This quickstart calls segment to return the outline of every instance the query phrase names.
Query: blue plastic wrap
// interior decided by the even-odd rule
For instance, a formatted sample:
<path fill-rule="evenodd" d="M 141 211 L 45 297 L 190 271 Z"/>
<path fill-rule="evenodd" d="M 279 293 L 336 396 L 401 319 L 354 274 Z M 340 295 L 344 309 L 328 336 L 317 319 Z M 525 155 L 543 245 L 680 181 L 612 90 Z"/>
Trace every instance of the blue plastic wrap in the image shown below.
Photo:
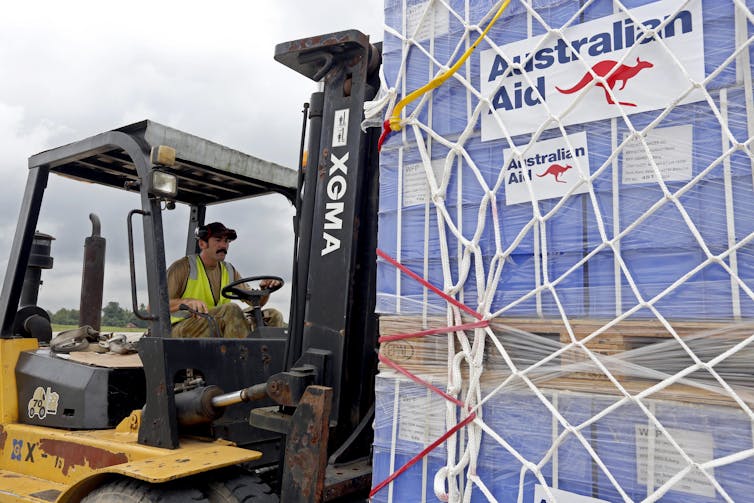
<path fill-rule="evenodd" d="M 741 410 L 709 404 L 692 404 L 660 399 L 645 399 L 642 408 L 634 404 L 618 405 L 618 397 L 580 391 L 541 390 L 548 407 L 531 391 L 516 389 L 495 394 L 477 411 L 486 428 L 495 431 L 499 438 L 495 438 L 482 431 L 476 458 L 475 474 L 497 501 L 517 501 L 520 492 L 524 501 L 532 501 L 536 485 L 545 485 L 570 493 L 609 502 L 623 501 L 623 493 L 632 501 L 639 501 L 662 490 L 661 501 L 705 503 L 727 501 L 709 478 L 713 479 L 732 501 L 748 501 L 754 460 L 745 453 L 752 444 L 751 418 Z M 377 401 L 375 424 L 374 479 L 377 483 L 405 464 L 448 430 L 446 400 L 422 386 L 391 372 L 382 372 L 376 381 Z M 385 488 L 376 494 L 374 501 L 437 501 L 433 487 L 436 473 L 443 467 L 455 468 L 466 477 L 469 467 L 462 462 L 472 442 L 467 437 L 460 435 L 434 449 L 395 480 L 392 490 Z M 730 458 L 708 469 L 710 478 L 696 468 L 690 468 L 684 454 L 700 464 Z M 470 502 L 488 501 L 477 482 L 473 487 Z M 418 374 L 436 385 L 442 382 L 441 377 Z M 669 491 L 660 488 L 673 477 L 679 478 Z M 489 393 L 494 387 L 483 381 L 483 393 Z M 538 464 L 540 479 L 530 467 Z M 441 488 L 452 493 L 446 479 Z M 565 424 L 574 430 L 566 433 Z"/>
<path fill-rule="evenodd" d="M 618 484 L 635 501 L 640 501 L 664 484 L 686 464 L 677 448 L 673 446 L 668 437 L 651 422 L 643 411 L 634 405 L 627 405 L 616 409 L 595 423 L 596 452 Z M 685 404 L 663 401 L 648 401 L 647 406 L 681 449 L 701 463 L 739 453 L 743 445 L 752 445 L 750 418 L 740 410 L 699 404 Z M 749 501 L 751 497 L 749 479 L 754 470 L 754 459 L 750 458 L 709 469 L 709 473 L 733 501 Z M 663 502 L 681 503 L 722 502 L 726 500 L 701 471 L 692 469 L 685 478 L 661 498 Z M 622 500 L 612 481 L 600 470 L 596 487 L 600 497 L 608 501 Z M 605 398 L 595 398 L 595 407 L 606 407 L 612 402 Z M 650 449 L 649 435 L 654 435 L 654 450 Z"/>
<path fill-rule="evenodd" d="M 379 247 L 406 267 L 490 321 L 486 328 L 382 342 L 382 368 L 377 380 L 373 481 L 377 484 L 467 416 L 463 409 L 389 368 L 384 357 L 468 405 L 478 417 L 375 495 L 374 501 L 499 501 L 591 503 L 638 501 L 694 502 L 753 501 L 754 431 L 752 360 L 754 301 L 754 190 L 752 74 L 753 1 L 688 0 L 624 1 L 514 0 L 457 75 L 403 109 L 404 130 L 389 137 L 381 152 Z M 385 0 L 384 77 L 399 99 L 424 85 L 458 59 L 501 4 L 492 0 L 433 2 L 414 0 Z M 627 43 L 621 28 L 652 19 L 652 12 L 668 13 L 672 28 L 659 28 L 665 46 L 678 50 L 677 36 L 694 22 L 694 53 L 679 51 L 680 70 L 656 39 L 614 56 L 635 73 L 611 88 L 625 115 L 605 113 L 611 98 L 597 85 L 572 94 L 575 108 L 545 125 L 522 115 L 499 115 L 512 136 L 488 129 L 489 105 L 507 110 L 500 89 L 515 90 L 538 121 L 542 98 L 560 108 L 565 98 L 553 94 L 573 69 L 554 68 L 546 75 L 526 67 L 525 54 L 537 40 L 546 51 L 533 59 L 544 65 L 559 36 L 587 47 L 612 35 L 611 44 Z M 382 259 L 378 260 L 377 303 L 382 335 L 403 334 L 475 321 Z M 493 54 L 522 57 L 518 80 L 490 80 Z M 578 35 L 604 22 L 603 36 L 581 43 Z M 700 88 L 685 98 L 677 87 L 683 84 Z M 600 54 L 592 55 L 581 69 L 596 68 Z M 527 75 L 538 94 L 526 95 Z M 679 92 L 664 103 L 669 88 Z M 635 17 L 626 22 L 624 7 Z"/>
<path fill-rule="evenodd" d="M 531 471 L 525 469 L 519 458 L 537 462 L 545 458 L 555 439 L 562 431 L 553 420 L 553 414 L 531 393 L 519 391 L 498 397 L 483 408 L 481 415 L 488 426 L 498 432 L 504 441 L 517 453 L 518 457 L 489 437 L 483 436 L 479 451 L 476 472 L 487 488 L 500 501 L 516 501 L 520 490 L 525 501 L 533 501 L 535 485 L 541 482 Z M 377 401 L 375 422 L 374 481 L 381 481 L 393 471 L 402 466 L 448 429 L 445 425 L 446 401 L 420 385 L 390 373 L 381 373 L 377 380 Z M 422 490 L 426 491 L 426 501 L 435 501 L 434 474 L 447 463 L 448 445 L 441 445 L 399 477 L 393 488 L 393 501 L 423 501 Z M 581 494 L 591 491 L 592 461 L 588 453 L 575 437 L 569 437 L 556 450 L 558 488 Z M 559 405 L 559 411 L 567 421 L 577 424 L 591 416 L 591 396 L 565 393 L 554 398 Z M 548 486 L 553 487 L 553 462 L 551 458 L 541 469 Z M 389 488 L 378 492 L 373 502 L 390 502 Z M 488 501 L 479 488 L 473 488 L 471 502 Z M 460 460 L 464 442 L 456 440 L 455 452 Z M 440 379 L 423 376 L 438 384 Z M 553 399 L 551 391 L 547 398 Z"/>
<path fill-rule="evenodd" d="M 421 379 L 443 391 L 455 389 L 451 394 L 463 403 L 477 403 L 470 395 L 484 399 L 473 409 L 477 416 L 474 438 L 467 427 L 437 447 L 376 494 L 374 501 L 437 501 L 436 486 L 453 501 L 489 501 L 482 488 L 491 494 L 492 501 L 533 501 L 544 485 L 564 492 L 580 503 L 629 501 L 653 500 L 687 502 L 749 501 L 754 457 L 752 450 L 752 417 L 737 405 L 707 372 L 696 372 L 638 402 L 627 402 L 605 378 L 597 378 L 598 367 L 573 352 L 563 352 L 561 358 L 541 365 L 543 356 L 564 345 L 540 336 L 498 328 L 499 338 L 514 365 L 523 370 L 539 360 L 539 367 L 526 373 L 535 390 L 511 376 L 500 354 L 490 347 L 483 363 L 488 370 L 479 381 L 450 386 L 441 366 L 442 347 L 426 341 L 413 346 L 413 353 L 392 354 Z M 374 453 L 374 485 L 403 466 L 465 417 L 459 407 L 425 386 L 384 368 L 377 378 Z M 684 367 L 684 352 L 671 340 L 653 347 L 643 347 L 612 356 L 599 356 L 600 362 L 635 395 Z M 712 358 L 739 342 L 746 328 L 690 337 L 687 344 L 702 358 Z M 715 369 L 744 401 L 751 401 L 751 376 L 744 374 L 750 352 L 729 359 Z M 464 487 L 469 487 L 470 499 L 462 499 Z M 478 385 L 470 394 L 468 386 Z"/>
<path fill-rule="evenodd" d="M 564 126 L 568 138 L 584 137 L 589 177 L 568 197 L 552 197 L 524 203 L 508 203 L 507 185 L 525 191 L 524 171 L 509 170 L 513 146 L 525 152 L 547 141 L 566 142 L 559 129 L 542 130 L 530 147 L 531 134 L 482 142 L 477 122 L 467 140 L 455 152 L 435 140 L 430 147 L 436 191 L 430 191 L 412 129 L 392 135 L 381 154 L 380 232 L 379 246 L 394 258 L 422 270 L 440 271 L 438 264 L 420 264 L 421 260 L 438 261 L 444 247 L 457 265 L 465 252 L 481 257 L 468 272 L 471 285 L 459 290 L 476 292 L 479 272 L 488 291 L 498 262 L 505 263 L 488 312 L 514 316 L 573 316 L 607 317 L 635 305 L 637 298 L 627 287 L 625 272 L 616 276 L 616 253 L 628 254 L 641 295 L 655 295 L 661 287 L 658 277 L 675 281 L 706 260 L 706 249 L 723 250 L 742 240 L 748 241 L 736 254 L 752 255 L 747 236 L 754 232 L 754 184 L 751 159 L 745 151 L 732 149 L 733 142 L 745 143 L 749 138 L 747 99 L 736 72 L 734 3 L 702 1 L 705 75 L 718 71 L 705 87 L 711 99 L 617 118 Z M 438 69 L 426 54 L 433 54 L 441 64 L 457 58 L 466 46 L 462 41 L 463 24 L 439 2 L 430 10 L 414 44 L 408 46 L 405 75 L 398 93 L 406 93 L 425 84 Z M 750 312 L 751 299 L 736 288 L 725 274 L 690 278 L 683 294 L 669 295 L 658 305 L 665 316 L 687 319 L 724 319 Z M 432 94 L 418 119 L 435 133 L 452 140 L 467 126 L 469 114 L 478 101 L 462 81 L 452 78 Z M 378 284 L 380 312 L 400 314 L 423 313 L 424 293 L 384 272 Z M 611 2 L 593 2 L 574 20 L 579 5 L 569 1 L 534 2 L 533 8 L 550 27 L 597 20 L 612 13 Z M 526 37 L 526 8 L 513 1 L 489 37 L 501 47 Z M 555 307 L 553 292 L 509 305 L 529 290 L 546 282 L 543 270 L 548 266 L 550 282 L 565 272 L 558 258 L 564 256 L 583 257 L 595 255 L 554 286 L 563 309 Z M 389 86 L 396 82 L 403 52 L 398 39 L 387 32 L 385 43 L 385 75 Z M 451 9 L 472 21 L 481 19 L 494 5 L 490 2 L 473 2 L 465 14 L 464 2 L 450 2 Z M 387 1 L 386 24 L 400 33 L 404 30 L 403 2 Z M 645 130 L 646 140 L 663 179 L 659 183 L 641 142 L 623 144 L 632 132 Z M 479 56 L 474 54 L 459 73 L 474 89 L 479 87 Z M 407 30 L 415 27 L 427 3 L 408 1 Z M 531 177 L 557 183 L 545 170 L 552 162 L 533 165 Z M 438 202 L 442 203 L 450 217 L 438 224 Z M 532 35 L 546 32 L 538 20 L 533 17 Z M 574 184 L 575 168 L 560 175 Z M 442 287 L 444 278 L 433 274 L 434 285 Z M 390 294 L 404 297 L 405 301 L 388 301 Z M 627 2 L 629 9 L 651 2 Z M 574 164 L 572 159 L 563 158 L 558 165 Z M 650 309 L 640 309 L 645 316 L 654 317 Z M 478 52 L 490 47 L 483 41 Z"/>

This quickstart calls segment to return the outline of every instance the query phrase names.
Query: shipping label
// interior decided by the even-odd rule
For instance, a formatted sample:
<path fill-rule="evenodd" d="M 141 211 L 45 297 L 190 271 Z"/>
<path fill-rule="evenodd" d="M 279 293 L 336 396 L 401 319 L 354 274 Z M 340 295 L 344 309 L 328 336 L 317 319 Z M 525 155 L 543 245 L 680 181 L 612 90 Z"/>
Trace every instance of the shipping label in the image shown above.
<path fill-rule="evenodd" d="M 687 467 L 689 463 L 683 458 L 681 454 L 659 430 L 654 430 L 654 445 L 651 453 L 649 446 L 649 436 L 650 428 L 646 425 L 635 425 L 637 482 L 642 485 L 648 485 L 650 469 L 653 480 L 651 491 L 661 486 L 673 477 L 679 472 Z M 668 433 L 692 460 L 699 463 L 707 462 L 713 460 L 714 442 L 712 434 L 700 431 L 667 428 Z M 673 486 L 671 490 L 713 498 L 716 492 L 714 487 L 707 477 L 697 470 L 693 469 Z M 709 469 L 710 476 L 714 477 L 714 469 Z"/>
<path fill-rule="evenodd" d="M 657 183 L 657 177 L 646 151 L 645 142 L 664 181 L 685 181 L 692 179 L 692 151 L 693 125 L 685 125 L 653 129 L 646 136 L 643 143 L 640 139 L 633 139 L 627 142 L 622 152 L 623 163 L 622 184 Z"/>
<path fill-rule="evenodd" d="M 429 185 L 427 181 L 427 175 L 423 163 L 415 163 L 403 165 L 403 176 L 402 183 L 403 187 L 402 194 L 402 206 L 405 207 L 424 204 L 428 201 L 430 196 L 429 189 Z M 444 171 L 445 159 L 435 159 L 431 163 L 434 176 L 437 184 L 441 182 Z"/>
<path fill-rule="evenodd" d="M 444 402 L 436 396 L 429 396 L 425 395 L 419 396 L 401 396 L 399 404 L 399 422 L 398 439 L 413 442 L 424 445 L 428 445 L 440 437 L 445 433 L 445 417 Z"/>

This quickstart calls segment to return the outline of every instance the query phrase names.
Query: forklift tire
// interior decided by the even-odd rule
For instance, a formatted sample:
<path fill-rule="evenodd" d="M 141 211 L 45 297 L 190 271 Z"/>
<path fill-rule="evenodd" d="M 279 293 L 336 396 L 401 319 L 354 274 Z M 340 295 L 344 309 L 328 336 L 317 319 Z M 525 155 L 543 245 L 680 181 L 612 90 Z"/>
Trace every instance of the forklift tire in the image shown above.
<path fill-rule="evenodd" d="M 256 475 L 235 473 L 219 479 L 209 479 L 206 484 L 205 491 L 210 503 L 279 503 L 279 496 L 273 492 L 269 485 L 265 483 Z"/>
<path fill-rule="evenodd" d="M 177 481 L 172 483 L 158 484 L 153 484 L 133 479 L 120 479 L 101 486 L 94 490 L 81 500 L 84 503 L 178 503 L 191 502 L 208 503 L 208 500 L 200 490 L 195 488 L 185 487 L 187 481 Z"/>

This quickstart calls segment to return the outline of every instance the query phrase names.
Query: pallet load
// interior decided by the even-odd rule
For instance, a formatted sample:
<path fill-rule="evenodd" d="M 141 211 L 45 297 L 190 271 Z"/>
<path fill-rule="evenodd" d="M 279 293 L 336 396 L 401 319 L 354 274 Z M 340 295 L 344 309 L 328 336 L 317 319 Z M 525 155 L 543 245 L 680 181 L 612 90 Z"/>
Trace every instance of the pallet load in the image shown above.
<path fill-rule="evenodd" d="M 375 424 L 374 501 L 518 501 L 522 502 L 677 501 L 747 501 L 754 492 L 754 484 L 746 474 L 754 472 L 754 375 L 748 363 L 754 355 L 754 88 L 752 84 L 753 2 L 726 0 L 462 1 L 386 0 L 383 55 L 385 136 L 381 147 L 378 294 L 382 338 Z"/>

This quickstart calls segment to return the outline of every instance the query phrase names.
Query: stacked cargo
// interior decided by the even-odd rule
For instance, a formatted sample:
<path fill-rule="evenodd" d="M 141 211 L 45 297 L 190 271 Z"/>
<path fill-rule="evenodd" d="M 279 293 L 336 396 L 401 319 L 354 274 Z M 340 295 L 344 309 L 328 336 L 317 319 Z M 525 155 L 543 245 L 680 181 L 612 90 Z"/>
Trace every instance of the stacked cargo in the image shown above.
<path fill-rule="evenodd" d="M 374 482 L 382 480 L 471 413 L 476 418 L 376 495 L 378 501 L 434 501 L 435 494 L 484 500 L 550 501 L 556 490 L 606 501 L 666 498 L 670 501 L 745 500 L 754 487 L 742 474 L 754 468 L 750 392 L 754 380 L 743 362 L 752 332 L 744 323 L 754 315 L 754 189 L 751 141 L 754 122 L 751 70 L 752 3 L 705 0 L 615 1 L 513 1 L 463 67 L 440 87 L 405 107 L 402 132 L 391 135 L 381 149 L 379 247 L 403 266 L 492 322 L 487 328 L 386 342 L 380 352 L 387 360 L 379 378 Z M 385 79 L 401 98 L 453 65 L 501 5 L 491 2 L 386 0 Z M 378 307 L 383 335 L 464 324 L 470 318 L 384 259 L 378 269 Z M 403 370 L 433 383 L 464 404 L 462 408 L 408 379 Z"/>

